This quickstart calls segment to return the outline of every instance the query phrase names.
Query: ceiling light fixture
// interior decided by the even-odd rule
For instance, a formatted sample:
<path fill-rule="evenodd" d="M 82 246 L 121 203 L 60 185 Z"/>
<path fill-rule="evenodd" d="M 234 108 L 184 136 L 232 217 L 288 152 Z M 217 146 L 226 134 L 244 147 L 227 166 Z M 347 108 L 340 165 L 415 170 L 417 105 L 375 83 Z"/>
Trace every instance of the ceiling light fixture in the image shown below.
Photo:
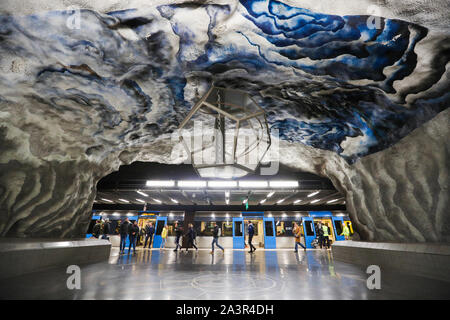
<path fill-rule="evenodd" d="M 104 201 L 112 203 L 113 201 L 108 199 L 102 198 L 100 199 L 103 201 Z"/>
<path fill-rule="evenodd" d="M 138 193 L 146 197 L 148 197 L 148 194 L 145 193 L 141 191 L 135 191 Z"/>
<path fill-rule="evenodd" d="M 142 203 L 146 203 L 147 202 L 141 199 L 137 199 L 135 200 Z"/>
<path fill-rule="evenodd" d="M 128 203 L 131 201 L 129 201 L 124 199 L 120 199 L 120 197 L 118 200 Z"/>
<path fill-rule="evenodd" d="M 155 199 L 153 198 L 154 201 L 161 204 L 163 202 L 157 199 Z"/>
<path fill-rule="evenodd" d="M 187 180 L 185 181 L 178 181 L 177 183 L 178 187 L 185 188 L 197 188 L 206 187 L 206 181 L 200 181 L 190 180 L 192 181 Z"/>
<path fill-rule="evenodd" d="M 146 186 L 153 187 L 172 187 L 175 185 L 175 181 L 171 180 L 147 180 L 146 182 Z"/>
<path fill-rule="evenodd" d="M 178 204 L 179 202 L 176 200 L 172 198 L 171 197 L 171 201 Z"/>
<path fill-rule="evenodd" d="M 275 203 L 279 204 L 282 203 L 285 199 L 280 199 L 282 200 L 279 200 Z"/>
<path fill-rule="evenodd" d="M 273 196 L 275 192 L 271 192 L 265 197 L 269 198 Z"/>
<path fill-rule="evenodd" d="M 237 182 L 235 181 L 208 181 L 208 187 L 217 188 L 233 188 L 237 186 Z"/>
<path fill-rule="evenodd" d="M 270 187 L 275 188 L 285 188 L 294 187 L 298 187 L 298 181 L 270 181 Z"/>
<path fill-rule="evenodd" d="M 268 182 L 266 181 L 239 181 L 239 187 L 242 188 L 267 188 L 268 186 Z"/>
<path fill-rule="evenodd" d="M 312 197 L 318 194 L 320 191 L 317 191 L 312 193 L 308 195 L 306 196 L 308 197 Z"/>
<path fill-rule="evenodd" d="M 311 203 L 315 203 L 320 201 L 320 199 L 317 199 L 310 202 Z"/>
<path fill-rule="evenodd" d="M 262 204 L 266 202 L 268 200 L 266 199 L 262 199 L 264 200 L 260 201 L 260 204 Z"/>
<path fill-rule="evenodd" d="M 295 201 L 292 203 L 296 204 L 302 201 L 303 200 L 299 199 Z"/>

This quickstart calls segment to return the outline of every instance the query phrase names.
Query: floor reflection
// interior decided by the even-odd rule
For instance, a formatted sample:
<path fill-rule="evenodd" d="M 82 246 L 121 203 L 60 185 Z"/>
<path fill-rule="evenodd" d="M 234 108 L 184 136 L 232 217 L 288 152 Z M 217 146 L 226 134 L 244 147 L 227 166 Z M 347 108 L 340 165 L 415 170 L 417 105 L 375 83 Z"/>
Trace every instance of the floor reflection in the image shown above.
<path fill-rule="evenodd" d="M 408 277 L 398 274 L 385 274 L 382 283 L 382 290 L 376 291 L 368 290 L 366 286 L 367 275 L 362 267 L 334 261 L 330 250 L 302 251 L 296 253 L 291 250 L 257 250 L 253 255 L 243 250 L 218 250 L 213 254 L 208 250 L 174 252 L 170 250 L 138 250 L 136 255 L 126 253 L 121 255 L 114 249 L 108 262 L 82 266 L 82 289 L 73 291 L 66 288 L 67 275 L 64 270 L 54 270 L 25 276 L 0 282 L 0 298 L 5 299 L 17 298 L 76 299 L 248 299 L 367 299 L 420 298 L 449 298 L 448 284 L 427 280 Z"/>

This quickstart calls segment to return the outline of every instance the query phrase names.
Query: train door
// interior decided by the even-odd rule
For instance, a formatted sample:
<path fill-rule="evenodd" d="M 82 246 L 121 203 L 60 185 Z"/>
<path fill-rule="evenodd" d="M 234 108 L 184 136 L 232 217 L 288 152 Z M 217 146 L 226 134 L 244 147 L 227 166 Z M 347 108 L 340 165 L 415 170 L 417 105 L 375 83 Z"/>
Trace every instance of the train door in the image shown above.
<path fill-rule="evenodd" d="M 139 245 L 143 245 L 145 240 L 145 229 L 147 225 L 148 222 L 151 222 L 154 228 L 155 226 L 156 228 L 156 215 L 152 214 L 144 214 L 139 216 L 138 225 L 141 231 L 141 237 L 139 237 L 139 243 L 136 244 Z"/>
<path fill-rule="evenodd" d="M 343 224 L 344 222 L 342 217 L 332 217 L 333 225 L 334 225 L 335 237 L 336 241 L 343 241 L 345 240 L 345 236 L 343 235 L 341 235 L 343 231 Z"/>
<path fill-rule="evenodd" d="M 264 234 L 264 247 L 267 249 L 276 249 L 276 242 L 275 233 L 274 218 L 273 217 L 269 218 L 265 217 L 263 218 Z"/>
<path fill-rule="evenodd" d="M 305 244 L 306 248 L 313 248 L 311 244 L 314 240 L 316 237 L 315 229 L 314 224 L 313 218 L 309 217 L 305 217 L 302 219 L 303 231 L 304 229 Z"/>
<path fill-rule="evenodd" d="M 233 249 L 244 249 L 245 245 L 244 234 L 243 229 L 244 225 L 244 221 L 243 218 L 239 217 L 237 218 L 232 218 L 233 226 Z"/>
<path fill-rule="evenodd" d="M 164 227 L 167 223 L 167 218 L 166 216 L 164 217 L 157 217 L 156 219 L 155 234 L 153 240 L 153 248 L 159 248 L 161 245 L 162 239 L 161 235 Z"/>
<path fill-rule="evenodd" d="M 328 239 L 330 240 L 330 244 L 332 244 L 335 240 L 334 230 L 334 226 L 332 222 L 332 218 L 331 216 L 329 217 L 314 217 L 314 223 L 316 226 L 320 222 L 321 222 L 323 226 L 324 224 L 328 226 L 329 232 Z"/>

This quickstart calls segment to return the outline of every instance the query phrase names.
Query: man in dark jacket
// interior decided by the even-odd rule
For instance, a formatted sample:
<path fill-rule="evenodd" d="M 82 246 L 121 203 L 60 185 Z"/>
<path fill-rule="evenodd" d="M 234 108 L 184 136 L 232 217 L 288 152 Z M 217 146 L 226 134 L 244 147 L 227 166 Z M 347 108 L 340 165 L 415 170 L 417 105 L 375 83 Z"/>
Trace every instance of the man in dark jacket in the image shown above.
<path fill-rule="evenodd" d="M 252 241 L 254 234 L 254 227 L 251 221 L 250 220 L 248 227 L 248 241 L 250 249 L 249 253 L 253 253 L 257 249 L 253 246 Z"/>
<path fill-rule="evenodd" d="M 174 251 L 177 251 L 179 247 L 181 250 L 181 245 L 179 243 L 181 237 L 183 232 L 182 229 L 183 228 L 178 225 L 178 222 L 175 222 L 174 228 L 175 236 L 176 237 L 175 240 L 176 247 L 175 247 Z"/>
<path fill-rule="evenodd" d="M 219 232 L 220 230 L 216 222 L 213 231 L 212 251 L 209 253 L 214 254 L 214 244 L 216 244 L 224 253 L 224 248 L 220 246 L 218 242 L 219 236 Z"/>
<path fill-rule="evenodd" d="M 189 224 L 189 227 L 187 235 L 188 243 L 188 244 L 186 247 L 186 251 L 188 251 L 188 248 L 192 245 L 198 252 L 198 249 L 196 245 L 195 246 L 195 242 L 196 234 L 194 228 L 192 224 Z"/>
<path fill-rule="evenodd" d="M 131 251 L 131 247 L 133 246 L 133 254 L 135 254 L 136 244 L 136 240 L 139 233 L 139 228 L 137 224 L 137 221 L 134 221 L 132 225 L 130 225 L 129 230 L 129 248 L 128 253 L 132 252 Z"/>
<path fill-rule="evenodd" d="M 316 233 L 318 235 L 318 239 L 321 250 L 323 248 L 324 240 L 324 235 L 323 231 L 322 224 L 320 221 L 317 226 Z"/>
<path fill-rule="evenodd" d="M 148 248 L 151 248 L 153 233 L 154 235 L 155 230 L 153 226 L 152 222 L 148 222 L 145 228 L 145 236 L 144 249 L 147 245 L 147 241 L 149 241 L 149 245 Z"/>
<path fill-rule="evenodd" d="M 126 241 L 128 233 L 129 226 L 129 222 L 128 218 L 124 218 L 126 219 L 121 223 L 119 231 L 120 235 L 120 253 L 124 253 L 125 248 L 126 244 Z"/>
<path fill-rule="evenodd" d="M 108 239 L 108 234 L 110 233 L 111 229 L 110 223 L 109 219 L 107 219 L 104 224 L 103 227 L 103 234 L 102 239 Z"/>
<path fill-rule="evenodd" d="M 99 237 L 101 230 L 101 225 L 100 220 L 97 220 L 96 223 L 93 228 L 92 233 L 93 237 L 98 238 L 99 238 Z"/>

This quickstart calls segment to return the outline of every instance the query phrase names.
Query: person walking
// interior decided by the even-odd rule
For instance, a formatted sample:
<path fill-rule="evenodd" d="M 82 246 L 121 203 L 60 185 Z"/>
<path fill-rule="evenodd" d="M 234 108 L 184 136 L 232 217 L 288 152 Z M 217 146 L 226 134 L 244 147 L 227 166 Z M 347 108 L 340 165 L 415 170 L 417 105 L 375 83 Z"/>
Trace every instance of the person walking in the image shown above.
<path fill-rule="evenodd" d="M 327 224 L 326 223 L 322 225 L 323 233 L 323 240 L 327 248 L 330 249 L 330 245 L 329 232 L 329 228 Z"/>
<path fill-rule="evenodd" d="M 131 247 L 133 247 L 133 254 L 136 254 L 136 250 L 135 252 L 136 247 L 136 243 L 137 237 L 139 233 L 139 228 L 137 222 L 138 221 L 134 221 L 132 225 L 130 225 L 129 234 L 129 248 L 128 253 L 132 252 L 131 251 Z"/>
<path fill-rule="evenodd" d="M 198 248 L 195 244 L 195 242 L 196 234 L 193 225 L 194 224 L 189 224 L 188 226 L 188 230 L 187 234 L 188 244 L 186 247 L 186 251 L 188 251 L 188 248 L 192 245 L 198 252 Z"/>
<path fill-rule="evenodd" d="M 298 245 L 300 245 L 306 252 L 306 248 L 301 242 L 301 236 L 302 238 L 301 227 L 295 222 L 294 221 L 293 235 L 294 233 L 295 241 L 295 252 L 298 252 Z"/>
<path fill-rule="evenodd" d="M 96 238 L 99 238 L 101 231 L 101 224 L 100 220 L 97 220 L 95 225 L 94 226 L 92 230 L 92 236 Z"/>
<path fill-rule="evenodd" d="M 341 236 L 344 235 L 345 239 L 345 240 L 349 240 L 350 231 L 348 227 L 344 222 L 343 225 L 343 230 L 341 234 Z"/>
<path fill-rule="evenodd" d="M 249 253 L 253 253 L 257 249 L 253 246 L 252 241 L 254 234 L 254 227 L 252 222 L 250 221 L 248 225 L 248 242 L 250 249 Z"/>
<path fill-rule="evenodd" d="M 176 246 L 174 250 L 172 250 L 176 252 L 178 249 L 179 247 L 181 250 L 181 246 L 180 243 L 179 243 L 183 233 L 182 227 L 179 226 L 178 222 L 175 222 L 174 228 L 175 236 L 175 242 Z"/>
<path fill-rule="evenodd" d="M 215 221 L 214 225 L 213 234 L 212 249 L 213 250 L 209 253 L 214 254 L 214 243 L 218 247 L 224 252 L 224 248 L 219 245 L 218 241 L 220 234 L 220 229 Z"/>
<path fill-rule="evenodd" d="M 153 226 L 152 222 L 148 222 L 145 228 L 145 237 L 144 248 L 146 248 L 147 244 L 148 241 L 149 243 L 148 248 L 151 249 L 152 241 L 155 230 Z"/>
<path fill-rule="evenodd" d="M 161 237 L 162 239 L 160 247 L 160 251 L 161 250 L 164 248 L 165 248 L 166 241 L 168 233 L 168 229 L 167 225 L 165 225 L 161 233 Z"/>
<path fill-rule="evenodd" d="M 126 219 L 121 223 L 119 230 L 120 236 L 120 253 L 124 253 L 125 248 L 126 244 L 126 240 L 128 235 L 129 227 L 129 223 L 130 225 L 128 218 L 124 218 Z"/>

